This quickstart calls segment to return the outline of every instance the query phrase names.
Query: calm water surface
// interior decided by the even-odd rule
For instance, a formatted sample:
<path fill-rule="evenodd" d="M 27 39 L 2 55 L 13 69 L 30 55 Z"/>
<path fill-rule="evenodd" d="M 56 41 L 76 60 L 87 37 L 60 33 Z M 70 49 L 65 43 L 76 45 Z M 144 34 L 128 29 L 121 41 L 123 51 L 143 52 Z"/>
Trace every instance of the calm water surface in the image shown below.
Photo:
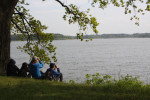
<path fill-rule="evenodd" d="M 127 39 L 96 39 L 91 42 L 81 42 L 78 40 L 60 40 L 54 41 L 54 43 L 57 48 L 56 52 L 58 61 L 57 63 L 59 66 L 64 76 L 64 81 L 74 80 L 77 82 L 84 82 L 85 80 L 85 75 L 88 74 L 94 74 L 97 72 L 103 75 L 107 74 L 111 75 L 116 78 L 117 78 L 121 75 L 127 75 L 127 74 L 135 76 L 140 76 L 140 80 L 144 81 L 146 83 L 150 83 L 150 39 L 148 38 L 137 38 L 135 39 L 129 38 Z M 22 51 L 16 49 L 17 46 L 25 44 L 22 42 L 14 41 L 16 42 L 11 42 L 11 57 L 15 59 L 17 63 L 17 65 L 20 69 L 22 62 L 29 62 L 29 56 L 23 52 L 20 52 Z M 46 66 L 41 70 L 44 71 L 48 68 L 48 65 L 44 65 Z"/>

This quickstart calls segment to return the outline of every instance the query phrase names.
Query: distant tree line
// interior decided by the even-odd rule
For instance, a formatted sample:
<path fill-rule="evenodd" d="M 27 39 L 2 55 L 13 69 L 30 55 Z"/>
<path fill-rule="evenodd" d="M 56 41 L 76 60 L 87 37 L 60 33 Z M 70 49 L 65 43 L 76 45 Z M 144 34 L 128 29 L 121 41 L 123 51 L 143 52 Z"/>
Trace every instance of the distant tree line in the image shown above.
<path fill-rule="evenodd" d="M 150 33 L 138 33 L 130 34 L 126 34 L 122 33 L 124 34 L 108 34 L 94 35 L 87 35 L 83 36 L 84 39 L 88 39 L 93 38 L 93 39 L 108 38 L 150 38 Z M 54 40 L 66 40 L 73 39 L 77 39 L 77 37 L 75 36 L 66 36 L 62 34 L 56 34 L 50 33 L 53 34 L 54 38 Z M 19 36 L 22 34 L 18 35 L 11 35 L 11 40 L 19 40 Z M 34 39 L 36 40 L 36 36 Z"/>
<path fill-rule="evenodd" d="M 120 34 L 108 34 L 94 35 L 86 35 L 82 37 L 86 39 L 89 38 L 97 39 L 100 38 L 150 38 L 150 33 L 141 33 L 127 34 L 124 33 Z"/>
<path fill-rule="evenodd" d="M 72 39 L 76 39 L 76 36 L 67 36 L 60 34 L 47 33 L 47 34 L 51 34 L 53 36 L 54 40 L 63 40 Z M 22 34 L 19 34 L 15 35 L 11 35 L 11 40 L 15 41 L 20 40 L 20 37 L 22 37 Z M 33 39 L 36 40 L 37 40 L 37 37 L 35 35 Z M 26 36 L 24 40 L 28 39 L 26 38 Z"/>

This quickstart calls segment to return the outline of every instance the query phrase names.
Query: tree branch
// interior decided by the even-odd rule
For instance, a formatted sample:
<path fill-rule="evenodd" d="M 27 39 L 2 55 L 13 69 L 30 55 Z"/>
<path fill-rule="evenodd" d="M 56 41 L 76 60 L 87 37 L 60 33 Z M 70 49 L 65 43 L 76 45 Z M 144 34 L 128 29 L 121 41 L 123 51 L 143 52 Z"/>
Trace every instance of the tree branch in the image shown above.
<path fill-rule="evenodd" d="M 37 34 L 37 38 L 39 42 L 39 44 L 41 47 L 47 49 L 45 50 L 49 50 L 41 44 L 41 40 L 39 34 L 36 29 L 34 29 L 30 23 L 29 23 L 24 14 L 19 11 L 15 8 L 15 10 L 19 13 L 15 13 L 15 14 L 19 14 L 23 22 L 23 24 L 25 28 L 25 30 L 28 32 L 26 32 L 28 36 L 27 41 L 27 43 L 30 43 L 30 36 L 28 31 L 27 31 L 25 23 L 26 22 L 29 26 L 31 29 L 31 30 L 35 30 L 33 31 Z M 23 33 L 23 32 L 19 26 L 15 23 L 14 23 L 19 30 Z M 23 21 L 25 20 L 25 22 Z M 32 51 L 31 52 L 32 54 Z"/>
<path fill-rule="evenodd" d="M 63 4 L 60 0 L 56 0 L 57 2 L 61 4 L 61 6 L 66 8 L 69 12 L 70 13 L 72 13 L 68 6 Z"/>
<path fill-rule="evenodd" d="M 26 31 L 27 31 L 28 39 L 27 37 L 27 42 L 30 43 L 30 36 L 28 31 L 27 30 L 24 20 L 25 19 L 21 16 L 22 21 Z"/>
<path fill-rule="evenodd" d="M 18 23 L 15 23 L 12 19 L 11 21 L 16 27 L 17 28 L 18 28 L 21 33 L 28 33 L 24 31 L 16 24 Z"/>
<path fill-rule="evenodd" d="M 39 33 L 36 31 L 36 29 L 32 28 L 31 24 L 28 21 L 26 18 L 24 14 L 18 11 L 17 9 L 15 8 L 16 11 L 18 12 L 18 13 L 21 16 L 22 19 L 24 24 L 24 19 L 31 29 L 31 30 L 34 30 L 37 35 L 37 37 L 40 43 L 40 37 L 39 37 Z M 17 14 L 17 13 L 16 14 Z M 24 25 L 25 26 L 25 25 Z M 26 27 L 25 28 L 26 28 Z"/>
<path fill-rule="evenodd" d="M 79 18 L 77 15 L 77 14 L 70 10 L 70 8 L 59 0 L 54 0 L 61 4 L 62 7 L 66 8 L 69 13 L 69 14 L 73 14 L 78 20 Z"/>

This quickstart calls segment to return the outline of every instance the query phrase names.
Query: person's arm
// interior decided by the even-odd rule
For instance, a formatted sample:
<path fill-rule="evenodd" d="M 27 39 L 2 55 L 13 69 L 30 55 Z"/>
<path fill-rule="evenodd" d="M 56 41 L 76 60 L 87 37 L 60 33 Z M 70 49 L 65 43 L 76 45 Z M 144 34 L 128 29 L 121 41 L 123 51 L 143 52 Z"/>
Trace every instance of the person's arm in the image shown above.
<path fill-rule="evenodd" d="M 39 67 L 42 68 L 43 66 L 42 60 L 41 62 L 39 59 Z"/>
<path fill-rule="evenodd" d="M 60 73 L 54 70 L 52 70 L 52 73 L 55 75 L 59 75 Z"/>
<path fill-rule="evenodd" d="M 61 73 L 60 72 L 60 68 L 59 70 L 58 65 L 54 66 L 57 68 L 57 72 Z"/>
<path fill-rule="evenodd" d="M 37 59 L 39 62 L 39 67 L 42 68 L 43 66 L 43 64 L 39 57 L 37 57 Z"/>
<path fill-rule="evenodd" d="M 60 69 L 58 68 L 57 67 L 57 72 L 61 73 L 60 72 Z"/>

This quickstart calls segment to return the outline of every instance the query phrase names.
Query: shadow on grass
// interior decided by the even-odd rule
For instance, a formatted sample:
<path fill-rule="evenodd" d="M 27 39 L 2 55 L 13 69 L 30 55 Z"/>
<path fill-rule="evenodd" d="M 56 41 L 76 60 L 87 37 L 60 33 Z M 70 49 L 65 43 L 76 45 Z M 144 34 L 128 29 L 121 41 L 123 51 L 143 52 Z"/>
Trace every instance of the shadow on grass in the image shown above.
<path fill-rule="evenodd" d="M 4 79 L 0 80 L 0 100 L 150 100 L 149 92 L 150 94 L 150 89 L 146 87 L 141 87 L 143 88 L 139 89 L 134 88 L 134 90 L 126 89 L 128 87 L 123 88 L 112 85 L 95 86 L 83 84 L 70 84 L 66 83 L 52 82 L 45 80 L 24 79 L 19 78 L 2 78 Z"/>

